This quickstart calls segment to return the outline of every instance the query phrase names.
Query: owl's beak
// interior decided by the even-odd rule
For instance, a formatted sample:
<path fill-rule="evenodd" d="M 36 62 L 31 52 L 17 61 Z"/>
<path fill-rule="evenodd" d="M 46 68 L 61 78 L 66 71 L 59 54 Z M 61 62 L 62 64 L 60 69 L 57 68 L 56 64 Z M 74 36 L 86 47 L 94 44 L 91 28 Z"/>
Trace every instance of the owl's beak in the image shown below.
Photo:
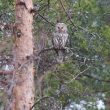
<path fill-rule="evenodd" d="M 59 33 L 63 32 L 62 31 L 62 29 L 59 29 Z"/>

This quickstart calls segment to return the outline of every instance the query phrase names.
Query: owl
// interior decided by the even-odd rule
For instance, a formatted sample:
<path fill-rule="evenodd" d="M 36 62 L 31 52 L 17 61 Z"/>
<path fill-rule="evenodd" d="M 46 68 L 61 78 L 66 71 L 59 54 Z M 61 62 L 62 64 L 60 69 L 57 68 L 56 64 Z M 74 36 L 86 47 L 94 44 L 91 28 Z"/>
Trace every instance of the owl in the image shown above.
<path fill-rule="evenodd" d="M 62 23 L 57 23 L 55 27 L 55 32 L 53 33 L 53 37 L 52 41 L 53 43 L 53 47 L 54 47 L 56 52 L 58 56 L 57 60 L 58 62 L 62 62 L 64 57 L 64 51 L 68 38 L 68 34 L 67 30 L 68 32 L 66 24 Z"/>

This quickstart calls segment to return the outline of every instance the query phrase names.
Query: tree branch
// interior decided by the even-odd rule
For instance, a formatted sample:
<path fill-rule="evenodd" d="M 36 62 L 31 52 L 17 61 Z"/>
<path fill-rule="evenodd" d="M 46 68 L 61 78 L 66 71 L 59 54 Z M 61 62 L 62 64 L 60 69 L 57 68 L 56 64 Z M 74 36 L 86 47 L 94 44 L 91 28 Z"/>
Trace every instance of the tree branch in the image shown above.
<path fill-rule="evenodd" d="M 49 98 L 53 98 L 54 97 L 45 96 L 41 98 L 36 101 L 36 103 L 29 109 L 32 110 L 35 106 L 36 105 L 41 101 L 41 100 Z"/>
<path fill-rule="evenodd" d="M 10 71 L 0 70 L 0 75 L 9 75 L 13 74 L 14 70 L 12 71 L 13 70 Z"/>
<path fill-rule="evenodd" d="M 97 80 L 103 82 L 110 83 L 110 80 L 106 80 L 97 78 L 90 75 L 85 74 L 83 75 L 89 78 L 93 78 L 91 79 Z"/>
<path fill-rule="evenodd" d="M 52 23 L 49 21 L 43 16 L 39 13 L 37 14 L 48 23 L 52 25 L 53 26 L 55 26 L 54 23 Z"/>
<path fill-rule="evenodd" d="M 89 67 L 82 71 L 78 74 L 75 76 L 73 74 L 73 78 L 69 81 L 64 83 L 70 83 L 74 80 L 75 80 L 80 76 L 86 72 L 90 67 L 89 65 Z"/>

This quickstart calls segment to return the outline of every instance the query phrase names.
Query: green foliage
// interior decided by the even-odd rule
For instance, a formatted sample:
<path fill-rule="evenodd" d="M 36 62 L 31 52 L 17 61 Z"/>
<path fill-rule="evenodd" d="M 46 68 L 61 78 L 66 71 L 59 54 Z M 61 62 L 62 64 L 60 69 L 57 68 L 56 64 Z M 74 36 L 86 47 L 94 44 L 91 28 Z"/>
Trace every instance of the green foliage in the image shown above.
<path fill-rule="evenodd" d="M 40 9 L 39 13 L 45 17 L 47 19 L 39 18 L 35 19 L 37 25 L 43 24 L 43 28 L 44 26 L 47 32 L 53 32 L 54 28 L 52 25 L 47 22 L 48 21 L 51 23 L 56 24 L 57 19 L 61 22 L 65 22 L 67 24 L 69 32 L 68 32 L 70 36 L 70 48 L 73 48 L 73 53 L 77 56 L 78 54 L 78 58 L 73 58 L 72 56 L 69 61 L 57 66 L 56 71 L 50 71 L 46 78 L 46 83 L 47 85 L 45 91 L 49 96 L 54 96 L 56 93 L 56 91 L 60 91 L 61 93 L 58 97 L 63 103 L 63 104 L 67 103 L 69 99 L 76 100 L 84 99 L 89 101 L 92 100 L 92 101 L 96 98 L 96 94 L 103 91 L 109 91 L 110 89 L 108 81 L 110 80 L 109 63 L 109 55 L 110 45 L 109 47 L 110 39 L 110 22 L 108 19 L 110 15 L 109 16 L 108 10 L 110 10 L 110 8 L 108 7 L 103 7 L 103 5 L 98 5 L 102 3 L 101 2 L 100 0 L 68 0 L 70 1 L 65 0 L 61 0 L 63 4 L 64 7 L 62 7 L 61 2 L 56 0 L 50 1 L 49 5 L 47 1 L 40 1 L 40 0 L 36 2 L 41 6 Z M 88 68 L 88 66 L 92 67 L 82 75 L 81 75 L 76 79 L 74 79 L 74 77 L 87 68 Z M 67 90 L 68 90 L 66 94 L 60 90 L 62 85 L 64 85 Z M 68 10 L 71 10 L 71 21 L 68 17 Z M 43 7 L 44 5 L 48 6 L 44 8 Z M 51 38 L 52 33 L 49 37 Z M 92 108 L 88 108 L 89 110 Z M 85 59 L 86 61 L 83 60 Z"/>

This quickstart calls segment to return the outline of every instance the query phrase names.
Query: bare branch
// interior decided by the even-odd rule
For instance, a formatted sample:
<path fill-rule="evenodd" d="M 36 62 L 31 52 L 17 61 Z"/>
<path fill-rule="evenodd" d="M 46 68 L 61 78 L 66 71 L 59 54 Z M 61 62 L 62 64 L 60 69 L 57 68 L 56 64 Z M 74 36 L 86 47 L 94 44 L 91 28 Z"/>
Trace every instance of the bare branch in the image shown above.
<path fill-rule="evenodd" d="M 45 96 L 41 98 L 36 101 L 36 103 L 29 109 L 32 110 L 35 106 L 36 105 L 41 101 L 41 100 L 49 98 L 53 98 L 54 97 Z"/>
<path fill-rule="evenodd" d="M 90 67 L 89 65 L 89 67 L 82 71 L 78 74 L 75 76 L 73 74 L 73 78 L 68 82 L 64 82 L 66 83 L 70 83 L 74 80 L 75 80 L 80 76 L 86 72 Z"/>
<path fill-rule="evenodd" d="M 12 71 L 8 71 L 2 70 L 0 71 L 0 75 L 12 75 L 14 71 L 10 70 Z"/>
<path fill-rule="evenodd" d="M 45 20 L 45 21 L 53 26 L 55 26 L 54 23 L 52 23 L 49 21 L 43 16 L 39 13 L 37 13 L 41 18 Z"/>
<path fill-rule="evenodd" d="M 85 74 L 83 75 L 89 78 L 93 78 L 91 79 L 97 80 L 103 82 L 110 83 L 110 80 L 98 79 L 100 78 L 89 75 Z"/>

